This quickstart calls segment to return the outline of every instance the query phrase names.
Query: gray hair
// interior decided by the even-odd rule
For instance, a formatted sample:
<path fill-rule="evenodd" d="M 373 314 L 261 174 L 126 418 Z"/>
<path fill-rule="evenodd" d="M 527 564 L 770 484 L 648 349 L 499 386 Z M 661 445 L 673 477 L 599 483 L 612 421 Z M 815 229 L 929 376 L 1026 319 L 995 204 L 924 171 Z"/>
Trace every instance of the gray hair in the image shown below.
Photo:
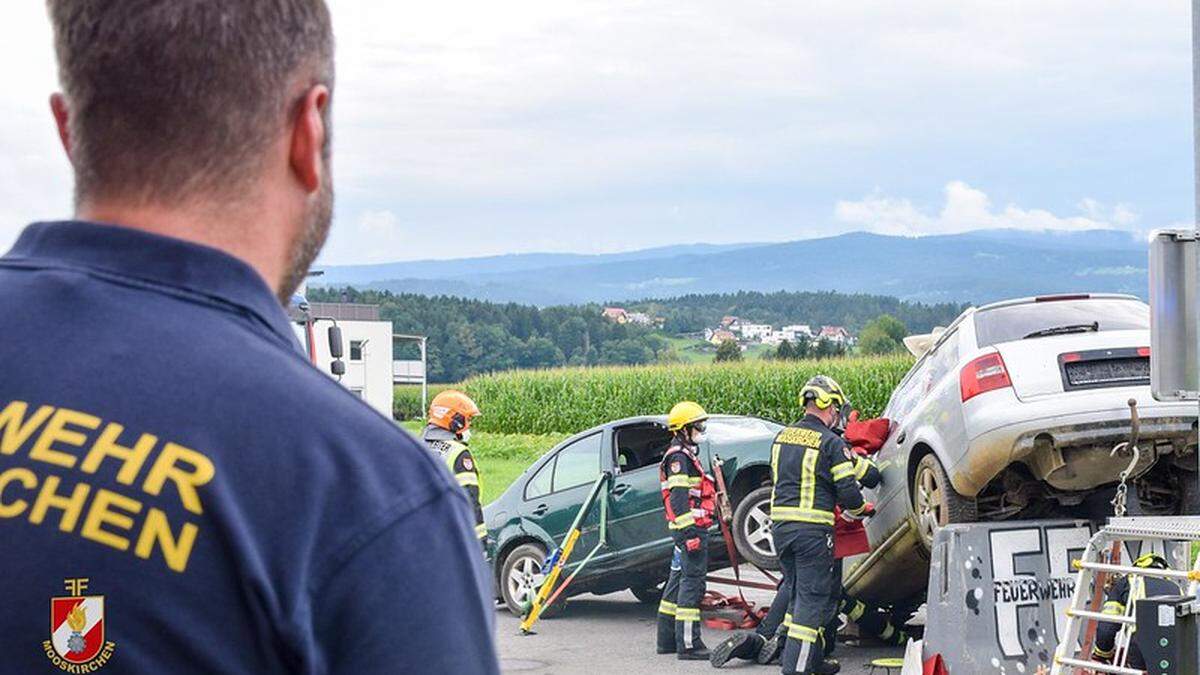
<path fill-rule="evenodd" d="M 266 150 L 286 126 L 304 89 L 318 82 L 333 86 L 333 39 L 329 13 L 324 0 L 46 0 L 54 30 L 60 82 L 68 103 L 76 201 L 97 197 L 159 202 L 184 200 L 203 194 L 237 195 L 247 179 L 262 169 Z"/>

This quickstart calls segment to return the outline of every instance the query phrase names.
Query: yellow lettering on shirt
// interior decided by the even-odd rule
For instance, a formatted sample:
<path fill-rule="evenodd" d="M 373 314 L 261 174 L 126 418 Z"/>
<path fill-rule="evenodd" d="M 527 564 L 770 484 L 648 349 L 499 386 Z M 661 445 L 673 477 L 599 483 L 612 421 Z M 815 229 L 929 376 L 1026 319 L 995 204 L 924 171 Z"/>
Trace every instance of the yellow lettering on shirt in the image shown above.
<path fill-rule="evenodd" d="M 203 453 L 180 444 L 163 440 L 159 434 L 127 429 L 123 424 L 77 410 L 12 400 L 0 403 L 0 455 L 13 456 L 29 461 L 27 467 L 18 466 L 0 470 L 0 519 L 21 518 L 36 526 L 54 526 L 56 530 L 132 554 L 141 560 L 160 561 L 179 574 L 185 571 L 200 534 L 200 523 L 188 521 L 188 515 L 176 505 L 193 514 L 204 514 L 200 490 L 216 477 L 215 463 Z M 77 480 L 87 475 L 102 476 L 103 486 Z M 47 472 L 48 464 L 68 470 L 61 475 Z M 117 485 L 141 491 L 138 495 L 124 494 Z M 163 493 L 169 482 L 175 490 Z"/>
<path fill-rule="evenodd" d="M 68 468 L 73 467 L 77 460 L 75 456 L 52 448 L 55 443 L 60 443 L 81 448 L 86 442 L 87 436 L 79 431 L 67 428 L 71 425 L 91 430 L 96 429 L 100 424 L 100 419 L 94 416 L 65 408 L 59 408 L 54 413 L 30 451 L 29 458 Z"/>
<path fill-rule="evenodd" d="M 199 530 L 193 523 L 184 523 L 178 537 L 176 538 L 164 513 L 153 507 L 148 513 L 134 552 L 140 558 L 149 559 L 155 545 L 158 544 L 168 567 L 173 570 L 181 573 L 185 571 L 190 554 Z"/>
<path fill-rule="evenodd" d="M 207 457 L 197 451 L 172 443 L 167 443 L 159 454 L 144 483 L 143 490 L 152 495 L 159 495 L 165 482 L 169 479 L 174 482 L 184 507 L 196 514 L 202 514 L 203 510 L 196 489 L 210 481 L 215 476 L 215 467 Z M 188 465 L 190 469 L 181 466 Z"/>
<path fill-rule="evenodd" d="M 116 476 L 117 481 L 126 485 L 132 485 L 150 453 L 157 443 L 157 437 L 148 433 L 141 434 L 133 447 L 122 446 L 117 442 L 124 430 L 123 424 L 109 423 L 93 444 L 80 467 L 83 472 L 95 473 L 105 458 L 113 458 L 121 461 L 121 467 Z"/>
<path fill-rule="evenodd" d="M 820 446 L 822 436 L 820 432 L 815 430 L 790 427 L 781 431 L 777 438 L 777 442 L 794 445 L 798 445 L 815 448 Z"/>
<path fill-rule="evenodd" d="M 104 529 L 105 524 L 124 530 L 131 530 L 135 521 L 126 513 L 135 515 L 141 511 L 142 503 L 108 490 L 102 489 L 97 491 L 79 535 L 122 551 L 128 550 L 129 540 Z"/>
<path fill-rule="evenodd" d="M 18 516 L 28 507 L 28 501 L 19 498 L 8 502 L 4 500 L 5 490 L 11 482 L 19 482 L 27 490 L 31 490 L 37 486 L 37 479 L 33 472 L 27 469 L 19 468 L 13 468 L 0 473 L 0 518 L 10 518 Z"/>
<path fill-rule="evenodd" d="M 41 524 L 45 518 L 50 508 L 61 510 L 63 514 L 59 522 L 59 529 L 64 532 L 71 532 L 75 527 L 90 489 L 89 485 L 82 483 L 76 484 L 69 497 L 64 497 L 56 493 L 61 481 L 59 477 L 53 475 L 46 478 L 31 510 L 29 519 L 32 524 Z"/>
<path fill-rule="evenodd" d="M 33 432 L 44 423 L 54 410 L 53 406 L 41 406 L 26 422 L 25 417 L 28 407 L 27 402 L 14 400 L 9 403 L 0 413 L 0 427 L 3 431 L 0 441 L 0 454 L 7 455 L 14 454 L 28 439 Z"/>

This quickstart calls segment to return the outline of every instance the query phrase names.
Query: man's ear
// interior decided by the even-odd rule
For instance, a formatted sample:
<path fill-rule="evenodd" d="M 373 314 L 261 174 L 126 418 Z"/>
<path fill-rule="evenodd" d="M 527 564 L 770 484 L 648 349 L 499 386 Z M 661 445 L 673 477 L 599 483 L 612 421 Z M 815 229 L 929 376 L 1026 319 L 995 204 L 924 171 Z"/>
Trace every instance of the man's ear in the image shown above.
<path fill-rule="evenodd" d="M 50 105 L 61 144 L 69 160 L 71 159 L 72 149 L 69 127 L 69 110 L 65 96 L 61 93 L 53 93 L 50 98 Z"/>
<path fill-rule="evenodd" d="M 323 151 L 328 132 L 325 113 L 329 102 L 330 93 L 326 85 L 315 85 L 306 91 L 298 106 L 291 134 L 290 153 L 290 164 L 294 175 L 307 192 L 314 193 L 319 190 L 322 180 L 329 180 L 324 174 Z"/>

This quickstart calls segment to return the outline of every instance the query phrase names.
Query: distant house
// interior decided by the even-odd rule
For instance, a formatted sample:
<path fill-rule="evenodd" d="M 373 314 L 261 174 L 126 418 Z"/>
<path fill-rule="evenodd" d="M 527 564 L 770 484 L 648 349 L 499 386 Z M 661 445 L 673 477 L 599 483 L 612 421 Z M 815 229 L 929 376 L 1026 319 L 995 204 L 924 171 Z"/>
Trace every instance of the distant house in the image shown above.
<path fill-rule="evenodd" d="M 652 325 L 655 323 L 655 319 L 644 313 L 638 312 L 627 312 L 626 316 L 629 323 L 646 326 Z"/>
<path fill-rule="evenodd" d="M 821 339 L 826 339 L 838 344 L 848 344 L 851 340 L 851 336 L 847 329 L 841 326 L 823 326 L 818 337 Z"/>
<path fill-rule="evenodd" d="M 770 335 L 763 338 L 763 343 L 771 345 L 778 345 L 785 341 L 794 344 L 812 339 L 813 336 L 810 327 L 807 325 L 798 324 L 785 326 L 780 329 L 772 331 Z"/>
<path fill-rule="evenodd" d="M 619 324 L 629 323 L 630 319 L 629 313 L 625 309 L 617 307 L 605 307 L 602 314 L 604 318 Z"/>
<path fill-rule="evenodd" d="M 718 346 L 727 341 L 737 341 L 736 335 L 728 330 L 722 329 L 718 329 L 712 331 L 707 340 L 712 344 Z"/>
<path fill-rule="evenodd" d="M 741 334 L 744 340 L 762 341 L 773 333 L 773 327 L 768 324 L 741 324 Z"/>
<path fill-rule="evenodd" d="M 805 324 L 785 325 L 781 330 L 783 333 L 792 335 L 788 339 L 793 341 L 799 337 L 809 338 L 813 337 L 813 332 L 810 326 Z"/>
<path fill-rule="evenodd" d="M 773 346 L 777 346 L 785 341 L 791 341 L 795 338 L 792 333 L 782 330 L 773 330 L 769 335 L 762 338 L 762 343 Z"/>
<path fill-rule="evenodd" d="M 727 315 L 722 318 L 720 323 L 720 327 L 732 330 L 740 323 L 738 317 L 734 316 L 729 316 Z"/>

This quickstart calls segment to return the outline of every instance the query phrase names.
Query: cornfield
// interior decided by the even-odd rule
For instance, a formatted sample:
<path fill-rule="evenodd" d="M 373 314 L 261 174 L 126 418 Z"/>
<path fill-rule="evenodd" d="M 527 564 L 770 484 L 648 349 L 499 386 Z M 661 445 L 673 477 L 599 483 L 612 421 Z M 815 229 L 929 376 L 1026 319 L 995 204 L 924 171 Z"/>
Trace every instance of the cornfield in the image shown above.
<path fill-rule="evenodd" d="M 423 419 L 426 413 L 422 404 L 421 385 L 396 385 L 394 389 L 393 408 L 393 418 L 399 421 Z M 452 385 L 438 384 L 430 384 L 428 387 L 427 396 L 429 400 L 445 389 L 452 388 Z"/>
<path fill-rule="evenodd" d="M 696 400 L 711 413 L 755 415 L 781 422 L 793 422 L 802 416 L 798 394 L 804 383 L 815 374 L 827 374 L 839 382 L 856 408 L 865 416 L 876 416 L 883 410 L 893 390 L 913 363 L 912 358 L 894 356 L 782 362 L 749 361 L 738 363 L 589 368 L 570 368 L 534 371 L 510 371 L 470 378 L 461 385 L 484 409 L 485 414 L 474 423 L 477 429 L 503 433 L 572 433 L 616 419 L 647 414 L 664 414 L 679 400 Z"/>

